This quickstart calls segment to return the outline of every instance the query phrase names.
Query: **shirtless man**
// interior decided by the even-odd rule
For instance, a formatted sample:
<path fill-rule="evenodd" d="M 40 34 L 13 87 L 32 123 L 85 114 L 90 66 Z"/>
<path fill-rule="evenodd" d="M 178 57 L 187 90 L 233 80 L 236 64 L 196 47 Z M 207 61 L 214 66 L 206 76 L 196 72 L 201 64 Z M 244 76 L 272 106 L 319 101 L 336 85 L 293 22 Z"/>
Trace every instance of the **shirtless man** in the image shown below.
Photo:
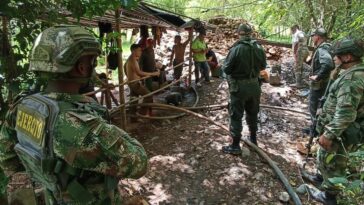
<path fill-rule="evenodd" d="M 181 39 L 182 40 L 180 35 L 176 35 L 174 39 L 175 44 L 172 49 L 172 53 L 170 59 L 170 66 L 175 66 L 183 62 L 184 62 L 184 58 L 185 52 L 186 47 L 190 40 L 192 35 L 190 34 L 188 39 L 185 42 L 181 43 Z M 183 66 L 184 65 L 181 65 L 174 68 L 174 72 L 173 75 L 175 80 L 181 79 L 180 78 L 182 74 Z"/>
<path fill-rule="evenodd" d="M 125 69 L 127 77 L 129 82 L 132 81 L 148 76 L 152 77 L 153 76 L 159 76 L 160 73 L 159 70 L 155 72 L 144 72 L 140 69 L 139 64 L 138 62 L 141 55 L 142 51 L 141 45 L 137 44 L 132 44 L 130 48 L 131 52 L 131 54 L 127 60 L 125 64 Z M 136 81 L 134 82 L 128 83 L 131 92 L 131 96 L 140 97 L 138 96 L 143 96 L 151 92 L 148 89 L 142 85 L 141 81 Z M 140 110 L 140 114 L 145 115 L 151 115 L 151 109 L 146 108 L 148 107 L 144 107 Z M 143 99 L 143 103 L 151 103 L 153 102 L 153 98 L 154 97 L 150 96 Z M 133 110 L 131 110 L 136 112 L 136 111 L 135 107 L 133 105 Z M 137 102 L 133 103 L 131 104 L 136 104 Z"/>

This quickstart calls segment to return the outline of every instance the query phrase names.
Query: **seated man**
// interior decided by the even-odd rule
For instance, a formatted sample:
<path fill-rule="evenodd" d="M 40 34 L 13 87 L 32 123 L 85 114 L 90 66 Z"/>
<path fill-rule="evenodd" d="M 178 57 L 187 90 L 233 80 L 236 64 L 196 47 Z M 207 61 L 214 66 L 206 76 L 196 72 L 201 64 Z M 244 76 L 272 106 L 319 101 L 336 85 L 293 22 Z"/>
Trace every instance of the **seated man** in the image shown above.
<path fill-rule="evenodd" d="M 145 72 L 140 69 L 138 61 L 140 57 L 142 52 L 142 47 L 138 44 L 134 44 L 130 46 L 131 54 L 127 60 L 124 66 L 125 66 L 125 71 L 129 82 L 128 85 L 130 89 L 131 92 L 131 96 L 140 97 L 138 96 L 143 96 L 149 93 L 151 93 L 150 92 L 146 87 L 142 85 L 141 81 L 135 81 L 143 77 L 148 76 L 152 77 L 153 76 L 159 76 L 160 73 L 159 70 L 155 72 Z M 151 109 L 147 109 L 146 107 L 142 107 L 140 114 L 145 115 L 151 114 Z M 153 98 L 154 97 L 151 96 L 143 98 L 143 102 L 147 103 L 151 103 L 153 102 Z M 133 112 L 137 112 L 135 108 L 133 108 Z M 138 102 L 135 102 L 131 104 L 135 104 Z M 134 81 L 134 82 L 130 82 L 130 81 Z"/>

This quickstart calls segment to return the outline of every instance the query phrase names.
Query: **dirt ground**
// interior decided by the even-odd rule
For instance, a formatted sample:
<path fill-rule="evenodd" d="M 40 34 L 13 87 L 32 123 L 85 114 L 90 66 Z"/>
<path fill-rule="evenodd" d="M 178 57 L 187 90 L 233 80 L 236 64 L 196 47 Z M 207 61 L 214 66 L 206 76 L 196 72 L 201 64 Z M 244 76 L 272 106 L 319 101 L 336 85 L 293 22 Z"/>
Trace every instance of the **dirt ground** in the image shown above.
<path fill-rule="evenodd" d="M 222 153 L 221 147 L 230 143 L 229 134 L 211 123 L 192 116 L 185 116 L 177 119 L 167 120 L 151 120 L 141 119 L 138 123 L 129 125 L 131 135 L 136 138 L 142 143 L 149 155 L 149 170 L 145 176 L 137 180 L 123 180 L 122 185 L 125 196 L 140 195 L 151 204 L 156 205 L 172 204 L 181 205 L 207 205 L 284 204 L 293 204 L 292 200 L 284 203 L 280 198 L 287 194 L 284 187 L 267 163 L 244 144 L 242 156 L 237 157 Z M 298 173 L 298 167 L 302 165 L 304 157 L 297 152 L 296 143 L 308 140 L 308 136 L 302 136 L 301 129 L 309 124 L 309 118 L 305 115 L 282 110 L 262 108 L 259 116 L 260 120 L 258 138 L 259 147 L 267 153 L 276 163 L 286 176 L 293 188 L 303 183 Z M 266 83 L 262 87 L 263 92 L 261 102 L 262 104 L 286 107 L 307 112 L 307 97 L 300 97 L 301 90 L 293 89 L 285 84 L 281 86 L 274 87 Z M 220 78 L 214 78 L 212 83 L 197 88 L 200 98 L 198 106 L 228 103 L 227 82 Z M 200 111 L 200 113 L 221 124 L 228 125 L 228 113 L 226 109 Z M 282 65 L 283 76 L 287 82 L 293 81 L 290 75 L 290 69 L 293 59 L 288 57 Z M 316 204 L 307 200 L 307 196 L 301 196 L 302 204 Z M 243 136 L 248 136 L 248 130 L 244 121 Z M 315 160 L 311 157 L 309 168 Z"/>
<path fill-rule="evenodd" d="M 293 204 L 292 200 L 284 203 L 281 199 L 287 195 L 285 188 L 267 163 L 256 153 L 243 144 L 243 154 L 239 157 L 221 153 L 221 147 L 230 143 L 229 133 L 207 121 L 191 116 L 186 115 L 177 119 L 165 120 L 157 120 L 139 119 L 137 123 L 128 123 L 128 132 L 142 143 L 149 156 L 149 166 L 147 174 L 142 178 L 135 180 L 128 179 L 120 181 L 121 190 L 125 199 L 133 197 L 129 204 L 174 205 L 249 205 L 254 204 L 261 205 L 265 204 L 270 205 Z M 302 165 L 305 156 L 298 154 L 296 146 L 297 142 L 308 141 L 308 136 L 302 136 L 300 129 L 309 125 L 309 119 L 306 115 L 282 110 L 261 108 L 259 119 L 258 143 L 260 148 L 265 151 L 284 173 L 294 189 L 303 182 L 298 173 L 298 167 Z M 266 83 L 262 87 L 261 104 L 290 108 L 307 112 L 307 97 L 300 97 L 304 90 L 297 90 L 286 85 L 293 82 L 293 76 L 292 69 L 293 61 L 292 57 L 281 58 L 283 85 L 274 87 Z M 210 105 L 220 105 L 228 102 L 227 82 L 221 78 L 214 78 L 212 83 L 196 88 L 200 98 L 197 106 Z M 228 110 L 224 109 L 198 111 L 199 113 L 228 127 Z M 9 188 L 11 192 L 20 187 L 30 187 L 30 183 L 25 174 L 18 174 L 13 180 Z M 300 196 L 303 204 L 315 204 L 305 196 Z M 248 136 L 248 130 L 244 121 L 243 136 Z M 312 171 L 314 158 L 311 158 L 309 167 Z M 304 74 L 308 75 L 308 69 L 306 65 Z M 270 66 L 278 62 L 269 62 Z M 145 201 L 141 202 L 142 197 Z"/>

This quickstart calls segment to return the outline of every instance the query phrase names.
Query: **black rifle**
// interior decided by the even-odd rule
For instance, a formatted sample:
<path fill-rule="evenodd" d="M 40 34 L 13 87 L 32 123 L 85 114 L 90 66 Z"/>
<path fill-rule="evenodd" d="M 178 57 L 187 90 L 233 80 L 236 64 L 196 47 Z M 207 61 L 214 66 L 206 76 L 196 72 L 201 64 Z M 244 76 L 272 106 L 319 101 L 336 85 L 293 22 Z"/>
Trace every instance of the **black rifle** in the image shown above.
<path fill-rule="evenodd" d="M 317 137 L 319 133 L 317 133 L 316 129 L 318 121 L 318 118 L 321 113 L 320 112 L 316 112 L 316 116 L 315 114 L 313 121 L 313 124 L 310 129 L 310 136 L 308 144 L 307 145 L 306 143 L 307 153 L 305 160 L 305 164 L 304 162 L 303 167 L 304 168 L 307 162 L 310 154 L 314 138 L 316 138 Z M 324 94 L 319 100 L 318 110 L 321 110 L 327 98 L 327 95 L 329 91 L 329 89 L 333 80 L 331 77 L 330 77 L 329 81 L 325 90 L 325 92 Z"/>

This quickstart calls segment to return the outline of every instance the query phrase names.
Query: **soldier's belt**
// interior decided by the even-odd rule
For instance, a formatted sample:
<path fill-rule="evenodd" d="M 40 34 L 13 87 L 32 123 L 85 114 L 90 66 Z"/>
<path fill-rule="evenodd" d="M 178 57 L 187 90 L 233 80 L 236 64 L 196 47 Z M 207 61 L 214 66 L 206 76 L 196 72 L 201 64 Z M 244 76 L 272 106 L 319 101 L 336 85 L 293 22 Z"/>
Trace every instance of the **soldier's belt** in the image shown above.
<path fill-rule="evenodd" d="M 239 83 L 251 83 L 258 82 L 258 78 L 234 78 L 232 79 Z"/>

